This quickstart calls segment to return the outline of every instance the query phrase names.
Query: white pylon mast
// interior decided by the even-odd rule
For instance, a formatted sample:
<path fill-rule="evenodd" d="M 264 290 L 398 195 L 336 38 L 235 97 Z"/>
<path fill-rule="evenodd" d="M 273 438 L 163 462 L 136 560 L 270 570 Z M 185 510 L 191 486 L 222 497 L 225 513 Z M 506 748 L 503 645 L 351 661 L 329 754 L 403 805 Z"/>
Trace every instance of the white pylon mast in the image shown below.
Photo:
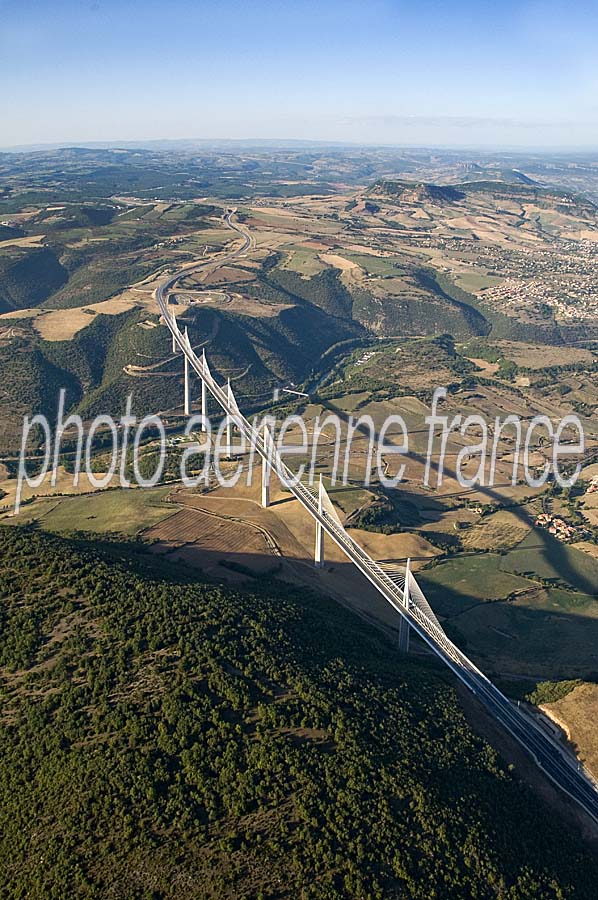
<path fill-rule="evenodd" d="M 207 415 L 208 395 L 206 382 L 203 377 L 201 380 L 201 413 L 207 420 Z M 202 367 L 204 372 L 206 371 L 207 365 L 205 353 L 205 347 L 202 351 Z M 202 424 L 201 431 L 206 432 L 206 425 Z"/>
<path fill-rule="evenodd" d="M 410 593 L 410 580 L 411 576 L 410 565 L 411 561 L 408 557 L 405 570 L 405 581 L 403 601 L 406 608 L 409 609 Z"/>
<path fill-rule="evenodd" d="M 316 530 L 315 535 L 315 568 L 322 568 L 324 565 L 324 531 L 320 522 L 317 518 L 315 521 Z M 319 515 L 323 515 L 323 489 L 322 476 L 320 473 L 318 492 L 318 511 Z"/>
<path fill-rule="evenodd" d="M 399 648 L 400 652 L 405 653 L 409 652 L 410 636 L 410 627 L 407 620 L 401 617 L 399 624 Z M 410 557 L 407 561 L 405 569 L 405 583 L 403 593 L 403 605 L 409 610 L 410 594 L 410 581 L 411 577 L 410 564 Z"/>
<path fill-rule="evenodd" d="M 232 430 L 233 422 L 231 417 L 227 414 L 227 446 L 228 458 L 232 457 Z M 232 391 L 230 381 L 230 377 L 227 380 L 227 394 L 229 405 L 233 405 L 231 401 L 232 401 Z"/>
<path fill-rule="evenodd" d="M 269 507 L 270 503 L 270 489 L 271 467 L 272 437 L 267 424 L 264 424 L 264 445 L 266 452 L 267 458 L 262 458 L 261 469 L 262 480 L 261 481 L 261 501 L 263 509 Z"/>
<path fill-rule="evenodd" d="M 184 416 L 190 416 L 190 401 L 189 378 L 189 362 L 186 354 L 184 354 Z M 189 345 L 188 331 L 186 326 L 185 328 L 185 341 L 188 347 Z"/>

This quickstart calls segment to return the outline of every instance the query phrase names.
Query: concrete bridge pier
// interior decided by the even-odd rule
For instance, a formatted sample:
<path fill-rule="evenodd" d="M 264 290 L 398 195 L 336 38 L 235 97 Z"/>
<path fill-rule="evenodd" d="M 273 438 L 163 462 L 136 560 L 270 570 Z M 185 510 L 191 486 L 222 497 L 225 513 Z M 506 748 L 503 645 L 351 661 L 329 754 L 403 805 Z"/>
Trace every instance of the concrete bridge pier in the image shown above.
<path fill-rule="evenodd" d="M 399 645 L 399 652 L 406 654 L 409 652 L 410 636 L 410 627 L 407 621 L 401 617 L 399 625 L 399 633 L 398 637 Z"/>
<path fill-rule="evenodd" d="M 191 413 L 190 402 L 189 373 L 189 362 L 186 354 L 184 354 L 184 415 L 189 417 Z M 189 342 L 187 328 L 185 328 L 185 340 L 188 345 Z"/>
<path fill-rule="evenodd" d="M 208 414 L 208 394 L 205 379 L 201 378 L 201 413 L 206 419 Z M 204 372 L 206 366 L 205 349 L 202 354 L 202 361 L 204 365 Z M 206 432 L 206 426 L 203 422 L 201 428 L 202 432 Z"/>
<path fill-rule="evenodd" d="M 232 458 L 233 454 L 233 420 L 227 413 L 226 422 L 227 444 L 227 454 L 228 458 Z M 231 386 L 229 377 L 227 380 L 227 394 L 229 405 L 233 405 L 231 402 L 233 398 Z"/>
<path fill-rule="evenodd" d="M 410 636 L 410 627 L 407 620 L 401 616 L 399 626 L 399 651 L 406 654 L 409 650 Z M 408 558 L 405 571 L 405 585 L 403 598 L 403 602 L 406 608 L 409 609 L 410 585 L 410 580 L 411 576 L 410 567 L 410 560 Z"/>
<path fill-rule="evenodd" d="M 270 489 L 271 467 L 272 437 L 269 429 L 266 424 L 264 427 L 264 444 L 268 458 L 262 458 L 261 469 L 261 504 L 263 508 L 268 508 L 270 504 Z"/>
<path fill-rule="evenodd" d="M 317 518 L 315 524 L 316 529 L 315 536 L 315 556 L 314 560 L 316 568 L 323 568 L 324 564 L 324 531 L 320 522 Z M 322 478 L 320 474 L 318 498 L 318 512 L 321 516 L 323 513 L 323 487 Z"/>

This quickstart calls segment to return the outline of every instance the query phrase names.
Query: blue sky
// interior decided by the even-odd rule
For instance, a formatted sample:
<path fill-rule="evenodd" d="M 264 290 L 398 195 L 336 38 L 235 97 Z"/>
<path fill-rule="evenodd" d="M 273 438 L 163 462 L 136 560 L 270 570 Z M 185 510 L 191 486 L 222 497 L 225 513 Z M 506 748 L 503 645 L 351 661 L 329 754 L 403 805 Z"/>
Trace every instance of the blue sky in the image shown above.
<path fill-rule="evenodd" d="M 109 141 L 164 138 L 294 138 L 443 146 L 598 147 L 598 5 L 595 0 L 533 2 L 472 0 L 405 0 L 257 2 L 207 2 L 107 0 L 0 0 L 0 146 L 49 142 Z"/>

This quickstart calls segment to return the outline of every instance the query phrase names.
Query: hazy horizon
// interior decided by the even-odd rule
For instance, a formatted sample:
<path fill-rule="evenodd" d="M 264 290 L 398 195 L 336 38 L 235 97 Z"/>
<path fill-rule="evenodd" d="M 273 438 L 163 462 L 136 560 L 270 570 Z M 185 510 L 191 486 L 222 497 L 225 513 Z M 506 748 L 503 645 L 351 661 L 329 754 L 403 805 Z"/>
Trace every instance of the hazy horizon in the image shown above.
<path fill-rule="evenodd" d="M 571 8 L 559 0 L 507 0 L 499 7 L 487 1 L 459 0 L 443 9 L 428 0 L 417 3 L 375 0 L 365 8 L 354 0 L 332 0 L 324 5 L 306 0 L 291 7 L 258 0 L 249 6 L 236 2 L 137 2 L 133 0 L 80 3 L 59 0 L 50 7 L 31 1 L 0 0 L 0 71 L 4 85 L 2 148 L 49 144 L 130 143 L 157 140 L 304 140 L 390 146 L 468 149 L 585 151 L 598 149 L 598 62 L 593 45 L 598 19 L 595 3 L 583 0 Z"/>
<path fill-rule="evenodd" d="M 46 152 L 73 149 L 127 149 L 186 150 L 232 146 L 278 150 L 302 146 L 328 148 L 401 151 L 416 152 L 462 153 L 482 156 L 575 155 L 591 156 L 598 155 L 598 143 L 589 145 L 551 145 L 469 144 L 434 144 L 382 141 L 337 140 L 316 138 L 270 136 L 266 137 L 246 136 L 236 138 L 219 136 L 209 137 L 177 137 L 164 136 L 151 138 L 90 140 L 65 139 L 60 141 L 36 142 L 11 145 L 0 145 L 0 153 Z"/>

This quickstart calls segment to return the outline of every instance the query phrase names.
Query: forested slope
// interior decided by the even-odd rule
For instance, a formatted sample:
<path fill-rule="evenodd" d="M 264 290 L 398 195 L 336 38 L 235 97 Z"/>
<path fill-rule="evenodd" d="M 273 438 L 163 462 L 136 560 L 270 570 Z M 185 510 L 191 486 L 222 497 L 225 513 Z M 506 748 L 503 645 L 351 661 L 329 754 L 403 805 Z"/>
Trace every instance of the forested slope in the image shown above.
<path fill-rule="evenodd" d="M 598 867 L 571 833 L 500 765 L 495 753 L 470 731 L 451 687 L 422 662 L 407 661 L 363 622 L 325 598 L 282 585 L 256 582 L 253 590 L 240 593 L 200 581 L 189 570 L 173 568 L 136 545 L 59 538 L 23 528 L 0 528 L 0 667 L 3 691 L 0 736 L 0 878 L 5 898 L 356 898 L 414 898 L 594 899 Z"/>
<path fill-rule="evenodd" d="M 0 259 L 0 313 L 37 306 L 54 292 L 67 282 L 68 275 L 55 253 L 49 247 L 30 249 L 10 248 L 10 253 L 4 253 Z"/>

